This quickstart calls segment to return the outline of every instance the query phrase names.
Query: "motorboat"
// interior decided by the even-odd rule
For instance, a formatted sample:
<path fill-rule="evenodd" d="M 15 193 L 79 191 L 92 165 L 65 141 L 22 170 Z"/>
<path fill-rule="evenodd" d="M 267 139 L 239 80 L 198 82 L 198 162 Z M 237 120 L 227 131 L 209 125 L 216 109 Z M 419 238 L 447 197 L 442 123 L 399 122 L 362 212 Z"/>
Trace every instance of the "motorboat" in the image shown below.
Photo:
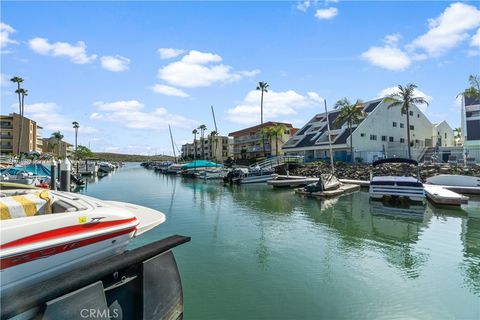
<path fill-rule="evenodd" d="M 167 167 L 166 171 L 163 173 L 168 174 L 176 174 L 180 172 L 181 171 L 184 164 L 176 164 L 174 163 Z"/>
<path fill-rule="evenodd" d="M 229 171 L 226 170 L 222 168 L 223 169 L 207 169 L 196 173 L 196 177 L 200 179 L 208 180 L 223 179 L 227 175 Z"/>
<path fill-rule="evenodd" d="M 425 202 L 425 194 L 423 185 L 420 179 L 419 169 L 417 161 L 411 159 L 399 158 L 388 158 L 378 160 L 372 163 L 372 168 L 370 176 L 370 185 L 369 190 L 370 198 L 375 199 L 406 199 L 417 202 Z M 379 175 L 375 176 L 374 173 L 375 168 L 383 164 L 387 164 L 409 166 L 416 166 L 416 177 L 410 176 L 404 171 L 403 176 L 385 176 Z M 401 169 L 406 169 L 403 166 Z"/>
<path fill-rule="evenodd" d="M 244 168 L 237 168 L 230 171 L 223 179 L 223 182 L 233 184 L 231 183 L 245 184 L 260 183 L 264 183 L 270 180 L 278 178 L 278 175 L 274 171 L 270 169 L 258 168 L 250 168 L 252 169 Z"/>
<path fill-rule="evenodd" d="M 103 172 L 105 173 L 109 173 L 113 171 L 117 168 L 116 166 L 108 162 L 99 162 L 98 165 L 98 170 Z"/>
<path fill-rule="evenodd" d="M 144 233 L 165 221 L 165 215 L 158 211 L 141 206 L 122 202 L 100 200 L 85 195 L 32 188 L 20 188 L 15 184 L 2 184 L 0 196 L 1 221 L 0 260 L 1 283 L 0 288 L 2 292 L 19 289 L 70 271 L 83 265 L 104 259 L 124 252 L 131 239 Z"/>
<path fill-rule="evenodd" d="M 193 161 L 183 165 L 181 174 L 185 177 L 196 178 L 200 172 L 208 170 L 216 170 L 220 169 L 224 167 L 224 165 L 209 161 L 205 160 L 197 160 Z"/>
<path fill-rule="evenodd" d="M 0 182 L 5 182 L 16 183 L 33 186 L 48 185 L 50 182 L 50 170 L 42 164 L 31 164 L 24 166 L 19 166 L 6 168 L 1 170 Z"/>
<path fill-rule="evenodd" d="M 460 175 L 437 175 L 426 179 L 426 183 L 436 185 L 450 186 L 471 187 L 480 187 L 480 177 Z"/>

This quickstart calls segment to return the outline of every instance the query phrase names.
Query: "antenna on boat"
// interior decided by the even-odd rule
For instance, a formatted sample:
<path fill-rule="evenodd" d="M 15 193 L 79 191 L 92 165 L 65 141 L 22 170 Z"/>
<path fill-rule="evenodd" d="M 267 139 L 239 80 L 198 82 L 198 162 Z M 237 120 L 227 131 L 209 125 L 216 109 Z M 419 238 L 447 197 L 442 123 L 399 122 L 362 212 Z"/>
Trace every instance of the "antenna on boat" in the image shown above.
<path fill-rule="evenodd" d="M 334 167 L 333 156 L 332 148 L 331 139 L 330 127 L 329 122 L 327 108 L 326 99 L 324 99 L 325 114 L 326 118 L 328 134 L 329 148 L 330 155 L 330 159 L 332 175 L 333 175 L 335 171 Z"/>
<path fill-rule="evenodd" d="M 174 158 L 175 163 L 177 162 L 175 149 L 173 138 L 172 132 L 171 129 L 170 124 L 168 125 L 169 129 L 170 135 L 172 147 Z"/>

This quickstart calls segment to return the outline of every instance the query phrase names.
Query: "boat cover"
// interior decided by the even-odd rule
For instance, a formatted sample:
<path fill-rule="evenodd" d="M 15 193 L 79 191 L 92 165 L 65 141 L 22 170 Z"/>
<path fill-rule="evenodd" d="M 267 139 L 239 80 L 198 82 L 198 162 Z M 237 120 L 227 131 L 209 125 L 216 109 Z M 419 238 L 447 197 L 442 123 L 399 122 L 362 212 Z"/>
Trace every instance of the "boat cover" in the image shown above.
<path fill-rule="evenodd" d="M 381 164 L 390 163 L 406 163 L 418 166 L 418 162 L 412 159 L 402 158 L 388 158 L 384 159 L 381 159 L 373 162 L 372 165 L 374 167 Z"/>
<path fill-rule="evenodd" d="M 6 197 L 0 197 L 0 210 L 1 220 L 31 216 L 42 214 L 46 214 L 51 213 L 51 198 L 49 194 L 48 190 L 44 190 L 25 194 Z"/>
<path fill-rule="evenodd" d="M 25 172 L 32 173 L 33 175 L 45 177 L 50 177 L 50 169 L 45 166 L 46 165 L 40 164 L 28 164 L 30 165 L 23 166 L 19 166 L 7 168 L 2 170 L 1 173 L 6 173 L 10 175 L 16 175 L 20 173 Z"/>
<path fill-rule="evenodd" d="M 183 168 L 181 169 L 193 169 L 199 167 L 221 167 L 225 166 L 222 164 L 218 164 L 210 161 L 204 160 L 196 160 L 191 162 L 190 162 L 181 167 Z"/>

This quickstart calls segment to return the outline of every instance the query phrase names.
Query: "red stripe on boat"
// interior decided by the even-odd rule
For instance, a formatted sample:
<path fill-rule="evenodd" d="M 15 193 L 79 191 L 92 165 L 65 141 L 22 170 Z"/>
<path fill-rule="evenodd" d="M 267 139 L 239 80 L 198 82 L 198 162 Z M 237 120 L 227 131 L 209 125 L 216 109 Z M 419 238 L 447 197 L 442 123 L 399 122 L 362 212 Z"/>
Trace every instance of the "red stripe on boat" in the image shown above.
<path fill-rule="evenodd" d="M 43 248 L 40 250 L 19 254 L 12 256 L 6 258 L 0 259 L 0 270 L 2 270 L 14 266 L 33 261 L 38 259 L 45 258 L 82 247 L 122 235 L 135 231 L 136 227 L 132 227 L 127 229 L 94 237 L 77 241 L 73 241 L 54 246 Z"/>
<path fill-rule="evenodd" d="M 129 223 L 138 220 L 134 217 L 129 219 L 100 222 L 91 223 L 87 223 L 65 227 L 47 231 L 43 232 L 19 239 L 0 245 L 0 249 L 4 249 L 9 248 L 16 246 L 30 244 L 37 242 L 50 240 L 63 237 L 74 235 L 80 233 L 89 232 L 95 230 L 102 229 L 123 224 Z"/>

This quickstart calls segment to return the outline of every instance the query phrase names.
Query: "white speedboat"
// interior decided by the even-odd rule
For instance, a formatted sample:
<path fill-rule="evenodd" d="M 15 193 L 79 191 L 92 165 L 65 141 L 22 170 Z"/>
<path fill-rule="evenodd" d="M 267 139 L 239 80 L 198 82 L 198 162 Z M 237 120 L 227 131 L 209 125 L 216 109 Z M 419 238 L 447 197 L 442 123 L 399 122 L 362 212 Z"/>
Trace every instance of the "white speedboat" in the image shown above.
<path fill-rule="evenodd" d="M 450 186 L 471 187 L 480 187 L 480 177 L 469 176 L 461 175 L 437 175 L 426 179 L 426 183 L 436 185 Z"/>
<path fill-rule="evenodd" d="M 0 195 L 1 222 L 0 259 L 1 285 L 0 290 L 3 292 L 31 285 L 90 263 L 104 259 L 124 252 L 131 239 L 149 230 L 165 221 L 165 215 L 155 210 L 140 206 L 122 202 L 104 201 L 78 194 L 37 189 L 5 189 L 3 185 Z"/>
<path fill-rule="evenodd" d="M 102 162 L 98 163 L 98 170 L 104 172 L 104 173 L 108 173 L 114 171 L 116 168 L 116 166 L 108 162 Z"/>
<path fill-rule="evenodd" d="M 226 183 L 235 183 L 244 184 L 261 183 L 265 183 L 270 180 L 278 178 L 278 175 L 273 170 L 265 169 L 253 169 L 241 168 L 237 168 L 229 172 L 222 180 Z"/>
<path fill-rule="evenodd" d="M 369 194 L 372 199 L 395 198 L 403 198 L 418 202 L 425 202 L 425 194 L 422 182 L 421 182 L 419 174 L 418 162 L 414 160 L 401 158 L 390 158 L 378 160 L 372 163 L 372 168 L 370 180 Z M 397 164 L 416 165 L 416 177 L 409 176 L 405 175 L 401 176 L 374 176 L 373 171 L 374 168 L 383 164 Z"/>
<path fill-rule="evenodd" d="M 178 164 L 174 163 L 167 167 L 166 171 L 164 172 L 167 174 L 176 174 L 182 171 L 182 166 L 183 168 L 184 164 Z"/>

